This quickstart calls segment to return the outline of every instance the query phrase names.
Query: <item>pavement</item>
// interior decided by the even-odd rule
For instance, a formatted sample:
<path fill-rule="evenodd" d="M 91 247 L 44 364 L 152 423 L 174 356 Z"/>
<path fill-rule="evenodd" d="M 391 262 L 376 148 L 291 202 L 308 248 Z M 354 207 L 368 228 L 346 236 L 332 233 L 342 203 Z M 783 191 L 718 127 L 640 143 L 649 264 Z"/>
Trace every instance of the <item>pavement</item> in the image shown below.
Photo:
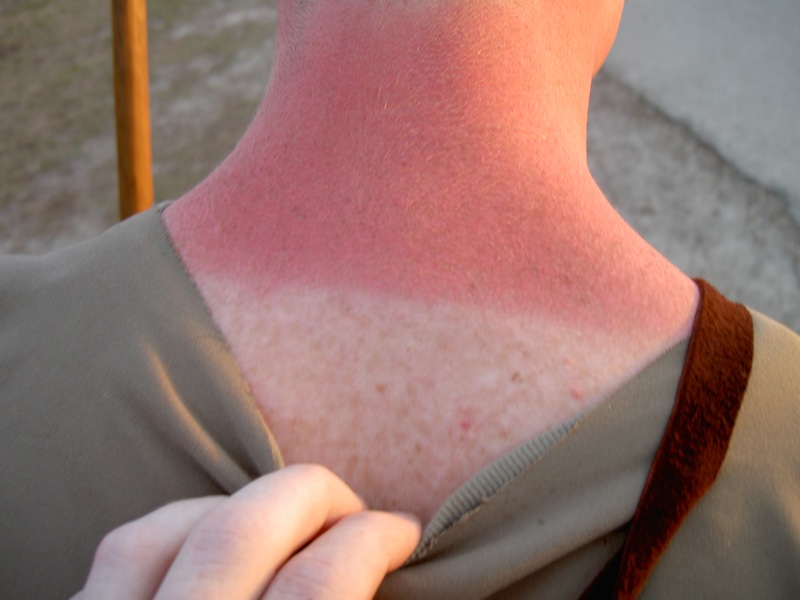
<path fill-rule="evenodd" d="M 632 88 L 675 120 L 685 124 L 699 137 L 711 145 L 740 170 L 763 186 L 774 189 L 789 199 L 795 220 L 800 222 L 800 17 L 800 3 L 796 0 L 637 0 L 626 4 L 623 20 L 615 46 L 607 64 L 609 73 Z"/>

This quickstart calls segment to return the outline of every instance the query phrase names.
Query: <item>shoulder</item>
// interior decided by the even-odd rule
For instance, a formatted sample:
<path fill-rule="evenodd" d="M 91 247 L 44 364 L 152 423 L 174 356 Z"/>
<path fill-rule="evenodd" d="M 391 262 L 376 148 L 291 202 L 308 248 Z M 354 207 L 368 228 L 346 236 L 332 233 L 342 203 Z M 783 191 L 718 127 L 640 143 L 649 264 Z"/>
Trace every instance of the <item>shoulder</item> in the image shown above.
<path fill-rule="evenodd" d="M 789 400 L 793 397 L 795 405 L 800 401 L 800 336 L 783 325 L 756 311 L 751 310 L 754 326 L 754 363 L 747 395 L 762 394 L 769 390 L 771 396 L 777 394 L 782 398 Z"/>
<path fill-rule="evenodd" d="M 159 220 L 154 212 L 116 225 L 100 235 L 57 251 L 37 256 L 8 256 L 0 258 L 0 330 L 6 351 L 21 351 L 24 345 L 23 340 L 52 348 L 56 340 L 63 334 L 66 343 L 65 350 L 76 347 L 81 339 L 90 338 L 91 330 L 109 332 L 113 325 L 125 321 L 119 318 L 134 304 L 142 305 L 149 296 L 140 292 L 152 287 L 167 263 L 157 256 L 159 245 L 156 239 Z"/>
<path fill-rule="evenodd" d="M 800 491 L 797 486 L 797 475 L 800 471 L 800 375 L 800 335 L 752 309 L 754 330 L 754 355 L 748 386 L 721 471 L 714 485 L 691 513 L 661 559 L 645 590 L 644 598 L 698 597 L 711 592 L 715 597 L 738 598 L 794 598 L 800 591 L 800 569 L 796 559 L 800 554 L 800 533 L 796 524 L 800 518 Z"/>

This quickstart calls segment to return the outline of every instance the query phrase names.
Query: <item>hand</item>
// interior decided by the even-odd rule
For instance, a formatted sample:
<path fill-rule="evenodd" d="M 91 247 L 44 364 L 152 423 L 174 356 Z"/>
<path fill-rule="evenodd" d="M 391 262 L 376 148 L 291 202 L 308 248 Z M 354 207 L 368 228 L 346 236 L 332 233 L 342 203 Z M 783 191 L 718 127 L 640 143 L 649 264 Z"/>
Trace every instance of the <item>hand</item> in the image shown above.
<path fill-rule="evenodd" d="M 72 600 L 121 599 L 242 599 L 261 598 L 372 599 L 385 574 L 399 567 L 414 549 L 420 538 L 420 525 L 413 517 L 367 510 L 362 500 L 325 467 L 297 464 L 254 481 L 230 497 L 210 497 L 174 502 L 109 533 L 99 546 L 85 587 Z"/>

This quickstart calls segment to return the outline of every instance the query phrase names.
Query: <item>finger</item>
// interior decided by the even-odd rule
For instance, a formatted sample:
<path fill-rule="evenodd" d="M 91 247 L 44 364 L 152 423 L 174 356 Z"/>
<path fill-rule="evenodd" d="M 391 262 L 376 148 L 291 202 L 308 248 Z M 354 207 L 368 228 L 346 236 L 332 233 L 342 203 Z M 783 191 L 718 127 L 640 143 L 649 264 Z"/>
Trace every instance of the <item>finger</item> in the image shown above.
<path fill-rule="evenodd" d="M 160 508 L 135 521 L 126 524 L 110 532 L 99 544 L 84 590 L 75 597 L 81 600 L 95 600 L 103 598 L 112 598 L 128 600 L 149 599 L 153 597 L 167 570 L 191 531 L 206 515 L 223 501 L 225 497 L 210 497 L 175 502 Z"/>
<path fill-rule="evenodd" d="M 319 533 L 346 515 L 363 510 L 363 502 L 338 478 L 325 468 L 313 465 L 295 465 L 255 481 L 232 496 L 203 519 L 189 536 L 170 569 L 157 595 L 157 600 L 253 597 L 260 596 L 279 567 L 293 554 Z"/>
<path fill-rule="evenodd" d="M 421 529 L 419 521 L 414 516 L 372 511 L 347 516 L 290 559 L 275 576 L 264 596 L 264 600 L 278 600 L 286 598 L 305 598 L 317 600 L 329 600 L 345 598 L 353 600 L 368 600 L 373 598 L 380 584 L 387 573 L 399 567 L 411 555 L 420 539 Z"/>

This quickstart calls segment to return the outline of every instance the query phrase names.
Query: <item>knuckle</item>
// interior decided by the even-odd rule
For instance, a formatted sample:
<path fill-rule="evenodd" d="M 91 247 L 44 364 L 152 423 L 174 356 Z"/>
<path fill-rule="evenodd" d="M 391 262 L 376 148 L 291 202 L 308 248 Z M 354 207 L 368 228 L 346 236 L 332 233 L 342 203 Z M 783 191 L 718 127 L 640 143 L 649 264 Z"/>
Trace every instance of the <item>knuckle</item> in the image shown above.
<path fill-rule="evenodd" d="M 374 534 L 383 530 L 387 527 L 387 521 L 392 517 L 384 513 L 376 511 L 363 511 L 346 516 L 346 518 L 351 527 L 358 530 L 363 533 Z"/>
<path fill-rule="evenodd" d="M 259 528 L 253 526 L 253 519 L 250 512 L 239 507 L 228 509 L 222 509 L 210 519 L 199 524 L 186 541 L 186 545 L 197 562 L 225 565 L 234 563 L 257 544 Z"/>
<path fill-rule="evenodd" d="M 270 592 L 283 599 L 290 600 L 325 600 L 342 597 L 337 591 L 342 589 L 343 576 L 334 564 L 311 557 L 298 557 L 285 565 L 277 574 L 270 585 Z"/>
<path fill-rule="evenodd" d="M 134 522 L 122 526 L 108 533 L 101 541 L 96 551 L 94 561 L 95 566 L 103 567 L 121 565 L 127 565 L 134 561 L 141 562 L 151 556 L 160 544 L 160 534 L 151 526 L 144 523 Z"/>
<path fill-rule="evenodd" d="M 329 481 L 335 479 L 336 477 L 328 468 L 318 464 L 306 463 L 287 466 L 284 470 L 292 475 L 302 479 L 308 479 L 323 482 Z"/>

